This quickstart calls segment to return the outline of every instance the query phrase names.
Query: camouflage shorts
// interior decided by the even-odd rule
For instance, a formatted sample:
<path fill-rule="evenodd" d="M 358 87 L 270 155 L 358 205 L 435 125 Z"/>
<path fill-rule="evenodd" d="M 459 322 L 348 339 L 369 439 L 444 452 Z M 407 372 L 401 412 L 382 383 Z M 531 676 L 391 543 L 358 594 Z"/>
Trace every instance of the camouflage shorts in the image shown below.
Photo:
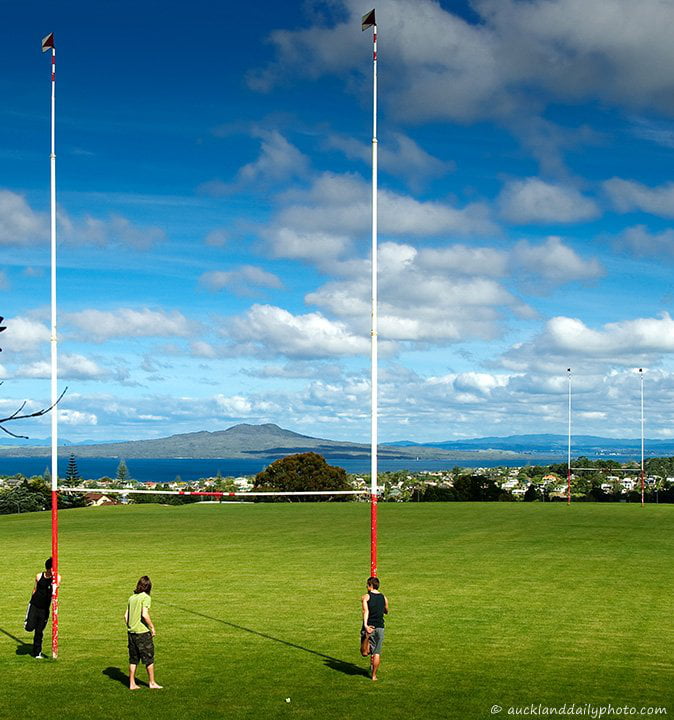
<path fill-rule="evenodd" d="M 154 663 L 154 645 L 151 632 L 143 633 L 134 633 L 128 632 L 129 663 L 136 666 L 140 661 L 147 666 Z"/>

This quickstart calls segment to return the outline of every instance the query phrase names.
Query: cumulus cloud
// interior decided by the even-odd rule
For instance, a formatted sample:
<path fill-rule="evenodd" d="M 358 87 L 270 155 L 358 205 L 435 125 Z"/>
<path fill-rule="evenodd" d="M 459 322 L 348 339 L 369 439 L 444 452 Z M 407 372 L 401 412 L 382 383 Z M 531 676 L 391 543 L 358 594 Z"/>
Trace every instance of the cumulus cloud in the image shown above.
<path fill-rule="evenodd" d="M 48 238 L 48 217 L 44 214 L 35 212 L 28 204 L 25 197 L 9 190 L 0 189 L 0 245 L 19 246 L 42 243 Z"/>
<path fill-rule="evenodd" d="M 32 351 L 41 346 L 46 346 L 50 342 L 51 334 L 50 330 L 48 326 L 38 321 L 31 318 L 18 316 L 5 318 L 4 324 L 8 329 L 2 333 L 2 347 L 7 350 L 18 352 Z"/>
<path fill-rule="evenodd" d="M 285 204 L 273 222 L 277 227 L 290 229 L 297 233 L 322 233 L 332 237 L 367 232 L 370 226 L 371 206 L 371 188 L 360 176 L 351 174 L 322 173 L 307 191 L 295 190 L 279 198 Z M 489 216 L 489 209 L 481 203 L 472 203 L 460 209 L 438 201 L 419 201 L 409 196 L 383 189 L 379 193 L 379 228 L 382 233 L 394 235 L 435 235 L 451 232 L 459 234 L 489 233 L 498 231 Z"/>
<path fill-rule="evenodd" d="M 81 217 L 74 217 L 62 208 L 58 210 L 58 229 L 59 239 L 74 244 L 103 247 L 126 246 L 139 250 L 146 250 L 165 239 L 165 232 L 158 227 L 137 225 L 123 216 L 114 214 L 104 219 L 88 215 Z M 0 245 L 10 245 L 23 246 L 47 242 L 49 237 L 49 219 L 47 214 L 37 212 L 31 208 L 23 196 L 8 190 L 0 189 Z"/>
<path fill-rule="evenodd" d="M 384 0 L 376 9 L 386 27 L 387 59 L 390 69 L 387 99 L 395 113 L 408 120 L 450 119 L 463 121 L 509 117 L 527 107 L 536 111 L 547 101 L 581 101 L 588 97 L 599 97 L 606 102 L 630 108 L 654 107 L 667 113 L 674 113 L 674 54 L 668 30 L 674 22 L 674 7 L 659 0 L 645 0 L 637 5 L 631 0 L 616 0 L 610 3 L 588 3 L 584 0 L 538 0 L 524 3 L 513 0 L 477 0 L 471 5 L 480 23 L 470 23 L 431 0 L 417 0 L 412 13 L 406 0 Z M 339 4 L 347 18 L 328 27 L 312 27 L 295 31 L 277 30 L 269 37 L 277 52 L 276 61 L 249 76 L 249 84 L 259 91 L 267 90 L 291 72 L 315 79 L 325 74 L 352 77 L 365 66 L 368 48 L 358 32 L 362 7 L 356 0 L 341 0 Z"/>
<path fill-rule="evenodd" d="M 205 242 L 208 245 L 214 247 L 221 247 L 227 244 L 229 238 L 229 234 L 227 230 L 223 228 L 219 228 L 213 230 L 206 235 Z"/>
<path fill-rule="evenodd" d="M 600 331 L 590 328 L 577 318 L 560 317 L 552 318 L 547 325 L 545 334 L 551 348 L 561 351 L 570 351 L 576 354 L 604 357 L 611 357 L 623 354 L 645 354 L 674 352 L 674 322 L 667 313 L 663 313 L 659 318 L 641 318 L 605 324 Z"/>
<path fill-rule="evenodd" d="M 598 328 L 592 328 L 580 319 L 562 316 L 551 318 L 540 332 L 529 342 L 517 344 L 502 356 L 501 363 L 507 368 L 521 372 L 530 371 L 559 376 L 562 369 L 571 365 L 575 371 L 579 365 L 583 374 L 604 374 L 608 368 L 621 368 L 659 363 L 664 356 L 674 353 L 674 322 L 666 312 L 657 317 L 639 318 L 608 323 Z"/>
<path fill-rule="evenodd" d="M 228 289 L 238 295 L 255 295 L 255 288 L 264 288 L 277 289 L 283 286 L 282 281 L 275 275 L 258 267 L 245 265 L 230 271 L 208 271 L 200 276 L 200 284 L 213 291 Z"/>
<path fill-rule="evenodd" d="M 674 259 L 674 230 L 668 229 L 658 233 L 650 233 L 644 225 L 638 225 L 627 229 L 618 236 L 615 243 L 618 248 L 623 249 L 639 257 L 655 257 L 659 259 Z"/>
<path fill-rule="evenodd" d="M 211 344 L 205 341 L 197 341 L 190 343 L 189 349 L 191 356 L 205 358 L 216 358 L 218 355 L 216 348 Z"/>
<path fill-rule="evenodd" d="M 396 176 L 404 178 L 408 184 L 413 190 L 418 191 L 430 180 L 441 177 L 456 168 L 454 163 L 442 161 L 428 153 L 412 139 L 403 133 L 391 133 L 392 143 L 388 143 L 384 140 L 380 139 L 378 147 L 378 164 L 381 169 Z M 371 144 L 363 143 L 351 136 L 331 135 L 326 142 L 326 146 L 341 151 L 350 159 L 356 159 L 370 165 L 372 154 Z"/>
<path fill-rule="evenodd" d="M 105 219 L 98 218 L 90 215 L 86 215 L 80 218 L 74 218 L 64 211 L 60 211 L 58 219 L 59 225 L 59 235 L 72 244 L 96 246 L 102 248 L 124 246 L 140 251 L 148 250 L 165 239 L 165 233 L 161 228 L 154 226 L 143 226 L 137 225 L 125 217 L 114 214 Z"/>
<path fill-rule="evenodd" d="M 98 417 L 93 413 L 84 412 L 68 409 L 59 409 L 59 421 L 64 424 L 72 426 L 85 425 L 89 426 L 98 424 Z"/>
<path fill-rule="evenodd" d="M 92 380 L 98 380 L 110 377 L 112 373 L 102 367 L 95 361 L 82 355 L 76 354 L 61 354 L 58 360 L 58 373 L 59 377 L 67 379 Z M 17 368 L 16 377 L 39 378 L 49 378 L 51 373 L 51 365 L 49 361 L 39 361 Z"/>
<path fill-rule="evenodd" d="M 114 338 L 137 337 L 188 337 L 192 331 L 188 320 L 178 311 L 168 312 L 151 310 L 147 308 L 139 310 L 128 308 L 120 308 L 113 311 L 103 311 L 90 309 L 75 313 L 70 313 L 66 317 L 69 322 L 87 335 L 88 339 L 99 342 Z"/>
<path fill-rule="evenodd" d="M 503 333 L 503 310 L 528 315 L 530 310 L 490 276 L 468 276 L 450 265 L 450 261 L 464 259 L 477 270 L 476 263 L 481 259 L 493 262 L 485 266 L 485 275 L 503 272 L 506 259 L 500 254 L 477 250 L 472 252 L 462 247 L 433 252 L 419 251 L 411 245 L 389 242 L 379 245 L 379 329 L 381 338 L 398 341 L 444 343 L 477 338 L 492 339 Z M 350 323 L 360 332 L 365 332 L 370 306 L 369 266 L 361 264 L 360 273 L 342 281 L 331 281 L 306 296 L 307 301 Z"/>
<path fill-rule="evenodd" d="M 343 371 L 340 365 L 335 363 L 322 362 L 314 363 L 300 360 L 287 363 L 284 365 L 264 365 L 260 367 L 248 367 L 241 370 L 242 374 L 263 379 L 315 379 L 319 378 L 324 379 L 335 380 L 342 377 Z"/>
<path fill-rule="evenodd" d="M 464 245 L 459 244 L 440 248 L 421 248 L 418 252 L 418 264 L 421 269 L 432 271 L 444 271 L 464 275 L 480 275 L 494 277 L 501 277 L 506 274 L 508 266 L 508 254 L 503 251 L 486 247 L 468 247 Z"/>
<path fill-rule="evenodd" d="M 320 313 L 309 313 L 302 315 L 294 315 L 279 307 L 255 304 L 245 314 L 232 320 L 229 328 L 230 336 L 243 347 L 247 347 L 253 352 L 279 354 L 294 358 L 316 358 L 357 355 L 367 353 L 370 347 L 369 338 L 355 336 L 343 322 L 333 322 Z"/>
<path fill-rule="evenodd" d="M 260 139 L 260 152 L 258 158 L 254 161 L 246 164 L 239 169 L 233 182 L 229 183 L 218 179 L 209 181 L 199 186 L 199 192 L 216 197 L 224 196 L 244 188 L 266 186 L 272 183 L 305 176 L 309 168 L 308 158 L 285 138 L 278 130 L 269 130 L 257 128 L 251 134 Z"/>
<path fill-rule="evenodd" d="M 264 233 L 269 250 L 276 257 L 310 261 L 321 267 L 329 266 L 351 249 L 353 243 L 347 235 L 339 235 L 323 232 L 297 231 L 287 227 L 274 228 L 267 229 Z"/>
<path fill-rule="evenodd" d="M 604 189 L 616 209 L 623 213 L 635 211 L 642 211 L 655 215 L 669 218 L 674 217 L 674 181 L 658 187 L 652 188 L 637 182 L 614 177 L 604 183 Z"/>
<path fill-rule="evenodd" d="M 554 284 L 561 284 L 579 280 L 584 281 L 596 279 L 604 275 L 604 270 L 600 262 L 596 259 L 583 259 L 570 247 L 566 245 L 557 237 L 549 237 L 544 243 L 535 245 L 523 240 L 517 243 L 513 251 L 512 260 L 514 267 L 527 271 L 536 281 Z"/>
<path fill-rule="evenodd" d="M 500 194 L 498 201 L 502 215 L 509 221 L 520 224 L 557 222 L 564 223 L 583 221 L 594 219 L 599 215 L 599 209 L 594 201 L 584 196 L 574 188 L 544 181 L 535 176 L 521 180 L 514 180 L 507 183 Z"/>

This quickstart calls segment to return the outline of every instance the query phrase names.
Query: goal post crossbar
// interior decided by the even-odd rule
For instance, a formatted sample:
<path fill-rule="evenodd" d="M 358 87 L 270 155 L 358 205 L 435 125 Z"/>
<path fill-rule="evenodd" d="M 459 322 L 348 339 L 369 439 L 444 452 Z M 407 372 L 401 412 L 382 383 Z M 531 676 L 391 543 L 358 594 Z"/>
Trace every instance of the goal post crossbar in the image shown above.
<path fill-rule="evenodd" d="M 320 496 L 331 495 L 366 495 L 370 493 L 368 489 L 358 490 L 310 491 L 253 491 L 249 492 L 241 491 L 194 491 L 172 490 L 128 489 L 111 489 L 76 487 L 60 487 L 58 492 L 76 492 L 110 494 L 144 494 L 180 496 L 236 497 L 277 496 L 310 496 L 315 495 Z"/>
<path fill-rule="evenodd" d="M 639 468 L 601 468 L 583 467 L 573 468 L 572 466 L 571 471 L 592 471 L 604 473 L 618 473 L 622 472 L 627 473 L 637 473 L 641 472 Z"/>

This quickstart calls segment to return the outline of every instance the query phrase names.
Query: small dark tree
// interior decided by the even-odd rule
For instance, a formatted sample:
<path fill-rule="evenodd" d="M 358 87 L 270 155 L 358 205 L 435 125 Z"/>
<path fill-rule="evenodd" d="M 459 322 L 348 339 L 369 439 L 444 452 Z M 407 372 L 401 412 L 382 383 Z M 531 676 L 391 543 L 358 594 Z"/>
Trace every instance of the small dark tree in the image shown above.
<path fill-rule="evenodd" d="M 118 465 L 116 473 L 116 480 L 123 483 L 128 481 L 130 479 L 130 475 L 124 459 L 121 459 Z"/>
<path fill-rule="evenodd" d="M 67 485 L 76 485 L 80 482 L 80 477 L 75 457 L 73 453 L 71 453 L 69 458 L 68 465 L 66 470 L 65 483 Z"/>
<path fill-rule="evenodd" d="M 537 489 L 533 483 L 528 486 L 523 498 L 525 502 L 531 502 L 539 499 L 539 495 Z"/>
<path fill-rule="evenodd" d="M 317 453 L 309 452 L 289 456 L 275 461 L 264 470 L 257 474 L 253 485 L 256 490 L 296 491 L 319 490 L 350 490 L 346 472 L 343 468 L 328 465 L 324 458 Z M 310 501 L 322 499 L 333 499 L 332 496 L 292 496 L 288 498 L 303 501 Z"/>

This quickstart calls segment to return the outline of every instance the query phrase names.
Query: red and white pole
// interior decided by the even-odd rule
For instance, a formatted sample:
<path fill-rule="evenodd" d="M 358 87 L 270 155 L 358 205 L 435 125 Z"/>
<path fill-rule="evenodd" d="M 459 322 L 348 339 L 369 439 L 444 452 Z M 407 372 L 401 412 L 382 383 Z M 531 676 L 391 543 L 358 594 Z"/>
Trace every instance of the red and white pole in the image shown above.
<path fill-rule="evenodd" d="M 55 660 L 58 656 L 58 605 L 59 583 L 58 520 L 58 410 L 55 406 L 58 399 L 57 380 L 57 319 L 56 296 L 56 165 L 55 142 L 55 49 L 53 33 L 42 41 L 42 52 L 51 49 L 52 60 L 51 85 L 51 141 L 50 164 L 50 225 L 51 247 L 51 399 L 52 406 L 51 419 L 51 504 L 52 546 L 51 550 L 52 562 L 52 655 Z"/>
<path fill-rule="evenodd" d="M 643 374 L 642 368 L 639 368 L 641 399 L 641 475 L 641 505 L 644 506 L 645 502 L 645 478 L 644 449 L 644 397 Z"/>
<path fill-rule="evenodd" d="M 377 204 L 378 158 L 377 123 L 377 27 L 374 23 L 373 28 L 373 125 L 372 148 L 372 224 L 371 273 L 371 286 L 372 290 L 371 305 L 371 562 L 370 573 L 372 577 L 377 577 L 377 512 L 378 490 L 378 312 L 378 265 L 377 230 L 378 208 Z"/>
<path fill-rule="evenodd" d="M 568 386 L 568 443 L 567 466 L 567 505 L 570 505 L 571 501 L 571 421 L 572 417 L 571 410 L 571 368 L 567 368 Z"/>

